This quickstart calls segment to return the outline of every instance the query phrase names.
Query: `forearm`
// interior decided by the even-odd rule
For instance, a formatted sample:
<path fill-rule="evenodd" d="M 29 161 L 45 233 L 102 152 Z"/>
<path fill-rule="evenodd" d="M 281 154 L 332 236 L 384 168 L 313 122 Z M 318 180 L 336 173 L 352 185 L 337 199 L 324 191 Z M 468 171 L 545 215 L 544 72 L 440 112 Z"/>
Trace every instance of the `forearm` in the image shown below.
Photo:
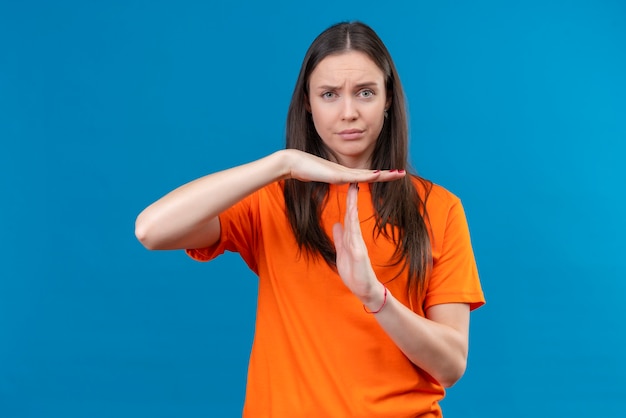
<path fill-rule="evenodd" d="M 166 249 L 197 248 L 213 244 L 219 237 L 220 226 L 217 216 L 225 210 L 255 191 L 277 180 L 291 178 L 303 181 L 315 181 L 338 184 L 352 182 L 392 181 L 405 176 L 404 171 L 351 169 L 310 154 L 293 149 L 285 149 L 253 162 L 206 176 L 182 186 L 163 197 L 144 210 L 137 218 L 135 234 L 140 241 L 149 249 Z"/>
<path fill-rule="evenodd" d="M 381 326 L 404 354 L 416 365 L 428 373 L 446 387 L 453 385 L 464 373 L 467 358 L 469 326 L 469 305 L 461 303 L 451 303 L 435 305 L 428 309 L 425 318 L 416 314 L 401 303 L 389 292 L 385 293 L 384 287 L 377 278 L 370 261 L 367 248 L 362 235 L 357 206 L 358 186 L 349 187 L 346 203 L 346 212 L 343 226 L 338 223 L 333 226 L 334 243 L 337 253 L 337 270 L 344 283 L 352 292 L 376 318 Z"/>
<path fill-rule="evenodd" d="M 210 245 L 217 240 L 219 232 L 218 215 L 225 210 L 255 191 L 286 176 L 289 169 L 286 151 L 279 151 L 256 161 L 202 177 L 184 185 L 174 190 L 152 204 L 139 214 L 136 221 L 136 236 L 148 249 L 169 249 L 190 248 Z"/>
<path fill-rule="evenodd" d="M 374 315 L 380 325 L 405 355 L 416 365 L 431 375 L 445 387 L 450 387 L 462 376 L 466 368 L 468 348 L 469 307 L 464 304 L 448 304 L 433 307 L 438 311 L 433 315 L 438 315 L 437 321 L 419 316 L 388 293 L 386 302 L 382 310 Z M 377 297 L 372 298 L 365 306 L 371 310 L 376 310 L 382 305 L 383 297 L 383 287 L 375 289 Z"/>

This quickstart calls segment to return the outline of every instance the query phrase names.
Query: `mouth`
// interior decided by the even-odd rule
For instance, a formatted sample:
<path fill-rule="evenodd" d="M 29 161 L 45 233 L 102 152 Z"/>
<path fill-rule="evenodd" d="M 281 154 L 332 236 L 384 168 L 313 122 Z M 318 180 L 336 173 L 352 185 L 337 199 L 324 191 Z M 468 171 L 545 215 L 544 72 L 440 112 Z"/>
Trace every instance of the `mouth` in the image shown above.
<path fill-rule="evenodd" d="M 337 133 L 342 139 L 349 140 L 359 139 L 363 136 L 364 132 L 363 130 L 357 129 L 347 129 Z"/>

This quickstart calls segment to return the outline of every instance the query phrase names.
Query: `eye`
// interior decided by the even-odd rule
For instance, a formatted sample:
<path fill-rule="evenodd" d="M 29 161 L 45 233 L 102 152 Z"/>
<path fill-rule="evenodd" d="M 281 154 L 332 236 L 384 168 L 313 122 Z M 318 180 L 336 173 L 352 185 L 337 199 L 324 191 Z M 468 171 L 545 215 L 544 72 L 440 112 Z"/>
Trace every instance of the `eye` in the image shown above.
<path fill-rule="evenodd" d="M 359 92 L 359 95 L 364 98 L 369 98 L 373 96 L 374 96 L 375 93 L 371 90 L 370 89 L 366 89 Z"/>
<path fill-rule="evenodd" d="M 331 92 L 325 92 L 321 95 L 323 99 L 332 99 L 336 97 L 335 93 Z"/>

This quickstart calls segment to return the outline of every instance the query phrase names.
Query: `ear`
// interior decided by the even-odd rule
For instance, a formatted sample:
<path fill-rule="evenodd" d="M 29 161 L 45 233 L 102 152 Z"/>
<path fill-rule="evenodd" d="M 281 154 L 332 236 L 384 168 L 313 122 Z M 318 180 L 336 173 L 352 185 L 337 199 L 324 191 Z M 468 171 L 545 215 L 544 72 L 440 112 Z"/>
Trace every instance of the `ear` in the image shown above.
<path fill-rule="evenodd" d="M 311 109 L 310 102 L 308 94 L 305 94 L 304 99 L 304 104 L 305 108 L 308 113 L 311 113 Z"/>
<path fill-rule="evenodd" d="M 392 99 L 390 95 L 387 99 L 386 103 L 385 104 L 385 110 L 387 111 L 390 107 L 392 103 Z"/>

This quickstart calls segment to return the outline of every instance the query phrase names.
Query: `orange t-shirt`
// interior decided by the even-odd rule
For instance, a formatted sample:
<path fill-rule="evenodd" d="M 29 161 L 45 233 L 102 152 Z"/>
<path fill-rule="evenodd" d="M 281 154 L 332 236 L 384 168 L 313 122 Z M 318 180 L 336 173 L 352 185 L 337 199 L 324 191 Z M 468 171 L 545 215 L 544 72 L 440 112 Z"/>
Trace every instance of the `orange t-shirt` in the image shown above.
<path fill-rule="evenodd" d="M 209 248 L 186 250 L 191 257 L 200 261 L 207 261 L 226 251 L 238 252 L 259 278 L 259 289 L 255 336 L 249 364 L 247 388 L 243 417 L 309 418 L 441 417 L 438 401 L 444 397 L 444 388 L 406 357 L 380 327 L 373 315 L 365 313 L 359 300 L 350 292 L 336 272 L 319 257 L 307 257 L 300 253 L 285 212 L 284 198 L 280 183 L 274 183 L 249 196 L 220 215 L 221 235 L 219 242 Z M 402 267 L 388 263 L 396 246 L 383 237 L 372 234 L 375 218 L 368 185 L 361 183 L 358 206 L 363 234 L 374 270 L 396 298 L 422 316 L 427 308 L 436 304 L 457 302 L 469 304 L 472 310 L 484 303 L 464 212 L 459 199 L 441 187 L 434 185 L 427 202 L 433 258 L 433 266 L 426 285 L 426 290 L 416 303 L 409 303 L 406 293 L 407 272 L 392 280 Z M 323 212 L 323 228 L 332 238 L 332 224 L 343 221 L 348 185 L 331 186 L 328 200 Z M 415 182 L 419 192 L 423 194 L 421 184 Z"/>

